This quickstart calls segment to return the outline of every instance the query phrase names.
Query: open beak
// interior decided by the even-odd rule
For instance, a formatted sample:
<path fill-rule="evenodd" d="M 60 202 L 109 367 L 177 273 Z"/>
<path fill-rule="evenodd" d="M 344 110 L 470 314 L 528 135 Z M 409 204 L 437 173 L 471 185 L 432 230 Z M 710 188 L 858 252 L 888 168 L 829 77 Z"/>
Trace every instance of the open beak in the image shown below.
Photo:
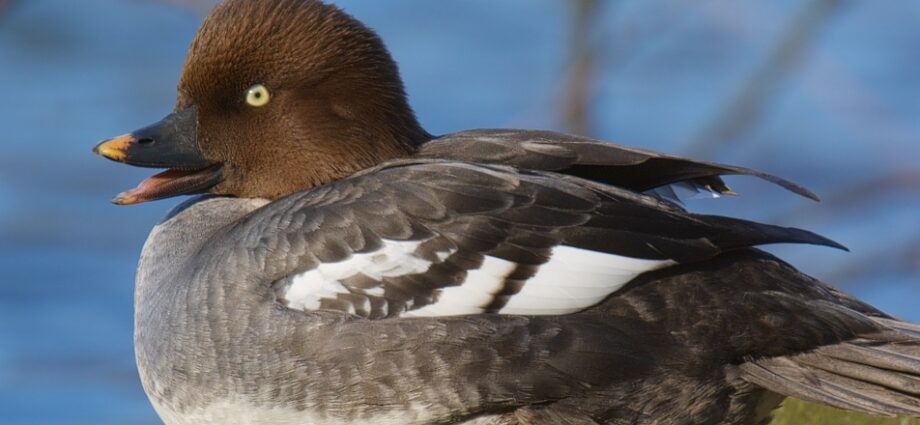
<path fill-rule="evenodd" d="M 93 148 L 93 152 L 111 160 L 141 167 L 164 168 L 168 169 L 141 182 L 137 187 L 121 193 L 111 201 L 116 204 L 128 205 L 180 195 L 204 192 L 222 181 L 221 163 L 212 162 L 205 159 L 198 148 L 197 139 L 197 107 L 191 107 L 169 115 L 159 122 L 134 132 L 103 141 Z"/>

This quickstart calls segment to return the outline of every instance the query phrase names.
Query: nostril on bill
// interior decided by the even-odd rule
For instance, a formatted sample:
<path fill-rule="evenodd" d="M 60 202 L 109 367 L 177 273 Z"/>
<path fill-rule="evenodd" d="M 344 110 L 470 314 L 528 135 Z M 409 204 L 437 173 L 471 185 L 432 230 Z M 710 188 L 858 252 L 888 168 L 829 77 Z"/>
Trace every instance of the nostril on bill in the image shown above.
<path fill-rule="evenodd" d="M 155 143 L 155 140 L 151 138 L 140 138 L 142 139 L 138 139 L 137 143 L 140 145 L 150 145 Z"/>

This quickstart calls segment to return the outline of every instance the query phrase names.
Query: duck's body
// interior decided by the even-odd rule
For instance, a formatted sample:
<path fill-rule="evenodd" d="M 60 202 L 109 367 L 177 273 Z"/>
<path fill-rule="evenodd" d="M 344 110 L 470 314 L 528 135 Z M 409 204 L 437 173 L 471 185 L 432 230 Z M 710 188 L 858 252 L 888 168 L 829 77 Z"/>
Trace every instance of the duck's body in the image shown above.
<path fill-rule="evenodd" d="M 782 399 L 741 379 L 735 354 L 744 347 L 749 354 L 795 352 L 840 340 L 840 333 L 869 331 L 869 322 L 834 323 L 842 314 L 831 310 L 801 313 L 825 300 L 867 308 L 804 277 L 778 260 L 757 251 L 741 252 L 695 267 L 692 275 L 673 268 L 644 278 L 598 307 L 566 316 L 482 315 L 371 320 L 335 312 L 298 313 L 279 307 L 272 286 L 249 281 L 240 262 L 246 251 L 196 254 L 177 253 L 166 247 L 192 247 L 228 237 L 239 213 L 258 208 L 262 202 L 233 198 L 200 198 L 190 202 L 153 230 L 142 255 L 137 288 L 136 348 L 143 384 L 160 415 L 168 425 L 234 424 L 458 424 L 645 423 L 759 423 Z M 773 320 L 789 322 L 788 335 L 778 341 L 771 338 L 772 328 L 763 328 L 755 303 L 772 300 L 769 310 Z M 225 267 L 205 271 L 188 263 L 211 257 Z M 163 263 L 177 265 L 178 275 L 163 273 Z M 826 322 L 823 328 L 805 324 L 813 320 Z"/>
<path fill-rule="evenodd" d="M 516 231 L 496 232 L 493 246 L 472 245 L 449 227 L 462 217 L 509 217 L 511 225 L 561 233 L 544 245 L 586 244 L 565 232 L 580 226 L 569 218 L 544 217 L 540 223 L 527 223 L 512 205 L 497 205 L 491 192 L 519 194 L 527 183 L 558 189 L 566 175 L 456 161 L 451 155 L 471 159 L 476 151 L 440 149 L 474 143 L 523 148 L 516 156 L 501 155 L 506 162 L 521 162 L 528 142 L 565 149 L 566 144 L 599 142 L 542 132 L 488 131 L 446 136 L 423 148 L 418 159 L 389 163 L 355 177 L 275 201 L 219 197 L 194 199 L 153 230 L 142 255 L 137 284 L 137 355 L 145 387 L 167 424 L 421 424 L 444 423 L 508 424 L 525 423 L 761 423 L 783 397 L 755 385 L 742 364 L 835 346 L 863 337 L 875 338 L 875 344 L 898 339 L 896 331 L 885 331 L 885 315 L 810 278 L 769 255 L 751 249 L 713 256 L 706 244 L 681 246 L 686 267 L 639 263 L 651 269 L 620 290 L 614 273 L 592 283 L 608 284 L 615 295 L 596 305 L 588 304 L 572 314 L 558 315 L 553 306 L 531 302 L 533 316 L 496 310 L 479 314 L 473 305 L 451 305 L 462 316 L 444 316 L 430 306 L 449 304 L 444 289 L 470 286 L 491 257 L 513 260 L 518 253 L 507 250 Z M 291 305 L 311 302 L 290 294 L 290 276 L 304 276 L 329 264 L 345 264 L 359 256 L 385 252 L 387 240 L 430 241 L 442 236 L 455 242 L 441 265 L 465 252 L 471 260 L 459 281 L 445 278 L 432 287 L 404 286 L 407 296 L 351 286 L 349 298 L 332 290 L 313 292 L 320 301 L 342 300 L 319 311 Z M 591 208 L 577 204 L 591 181 L 573 178 L 568 192 L 573 198 L 554 205 L 598 217 L 627 211 L 648 200 L 647 216 L 632 217 L 632 224 L 612 224 L 606 230 L 632 230 L 635 235 L 621 234 L 623 241 L 640 241 L 658 234 L 681 240 L 683 228 L 673 233 L 654 211 L 706 222 L 707 216 L 693 216 L 664 201 L 600 185 L 625 204 Z M 824 242 L 815 235 L 746 223 L 738 229 L 741 245 L 778 240 Z M 628 251 L 630 243 L 600 240 L 594 251 L 582 251 L 601 273 L 616 269 L 614 254 L 605 259 L 601 250 Z M 465 185 L 471 189 L 460 198 L 427 198 L 429 206 L 408 205 L 436 192 L 450 193 Z M 586 261 L 568 272 L 577 282 L 555 281 L 562 288 L 587 279 L 577 268 L 592 266 Z M 388 291 L 411 272 L 405 270 L 380 279 Z M 522 211 L 534 211 L 537 190 L 529 188 L 530 198 L 515 201 Z M 388 313 L 359 306 L 390 302 Z M 905 412 L 878 404 L 876 413 Z M 557 266 L 552 256 L 535 270 Z M 391 196 L 401 190 L 414 190 L 413 196 Z M 457 201 L 467 205 L 464 214 L 456 211 Z M 838 404 L 852 401 L 837 393 Z"/>
<path fill-rule="evenodd" d="M 813 199 L 807 190 L 776 177 L 743 168 L 702 162 L 551 132 L 508 130 L 477 130 L 433 138 L 419 126 L 405 100 L 395 65 L 373 32 L 335 8 L 310 0 L 229 0 L 209 17 L 192 46 L 180 86 L 176 111 L 158 124 L 98 145 L 97 153 L 129 164 L 170 168 L 118 197 L 116 203 L 128 204 L 182 194 L 208 192 L 222 196 L 196 198 L 181 206 L 152 231 L 141 256 L 136 289 L 136 354 L 145 390 L 167 425 L 434 424 L 759 424 L 786 395 L 880 415 L 920 414 L 920 327 L 898 321 L 803 274 L 754 246 L 781 242 L 841 246 L 804 230 L 690 213 L 664 195 L 672 184 L 719 194 L 732 193 L 718 177 L 725 174 L 753 174 Z"/>

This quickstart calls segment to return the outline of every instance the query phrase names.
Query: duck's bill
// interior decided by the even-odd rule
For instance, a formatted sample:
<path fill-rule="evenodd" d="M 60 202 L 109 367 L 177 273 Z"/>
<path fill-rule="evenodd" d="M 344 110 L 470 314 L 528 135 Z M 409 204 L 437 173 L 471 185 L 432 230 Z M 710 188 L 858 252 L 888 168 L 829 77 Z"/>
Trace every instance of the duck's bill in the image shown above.
<path fill-rule="evenodd" d="M 114 198 L 112 202 L 121 205 L 128 205 L 180 195 L 204 192 L 219 183 L 222 178 L 221 165 L 205 159 L 198 148 L 196 138 L 197 109 L 193 107 L 169 115 L 159 122 L 134 132 L 103 141 L 93 148 L 93 152 L 111 160 L 141 167 L 166 168 L 166 170 L 147 179 L 134 188 L 121 193 Z"/>
<path fill-rule="evenodd" d="M 200 170 L 191 170 L 169 169 L 154 175 L 144 180 L 134 188 L 120 193 L 111 201 L 118 205 L 129 205 L 181 195 L 205 192 L 221 181 L 221 167 L 219 163 Z"/>

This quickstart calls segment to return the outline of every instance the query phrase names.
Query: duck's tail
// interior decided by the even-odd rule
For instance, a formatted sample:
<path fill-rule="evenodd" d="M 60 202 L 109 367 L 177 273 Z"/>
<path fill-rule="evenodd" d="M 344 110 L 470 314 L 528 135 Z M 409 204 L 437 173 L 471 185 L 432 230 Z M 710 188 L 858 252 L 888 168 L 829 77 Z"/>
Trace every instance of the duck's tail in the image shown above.
<path fill-rule="evenodd" d="M 882 318 L 873 318 L 884 330 L 835 345 L 824 346 L 810 352 L 791 356 L 753 359 L 740 366 L 744 379 L 773 392 L 807 401 L 878 416 L 920 416 L 920 325 Z"/>

